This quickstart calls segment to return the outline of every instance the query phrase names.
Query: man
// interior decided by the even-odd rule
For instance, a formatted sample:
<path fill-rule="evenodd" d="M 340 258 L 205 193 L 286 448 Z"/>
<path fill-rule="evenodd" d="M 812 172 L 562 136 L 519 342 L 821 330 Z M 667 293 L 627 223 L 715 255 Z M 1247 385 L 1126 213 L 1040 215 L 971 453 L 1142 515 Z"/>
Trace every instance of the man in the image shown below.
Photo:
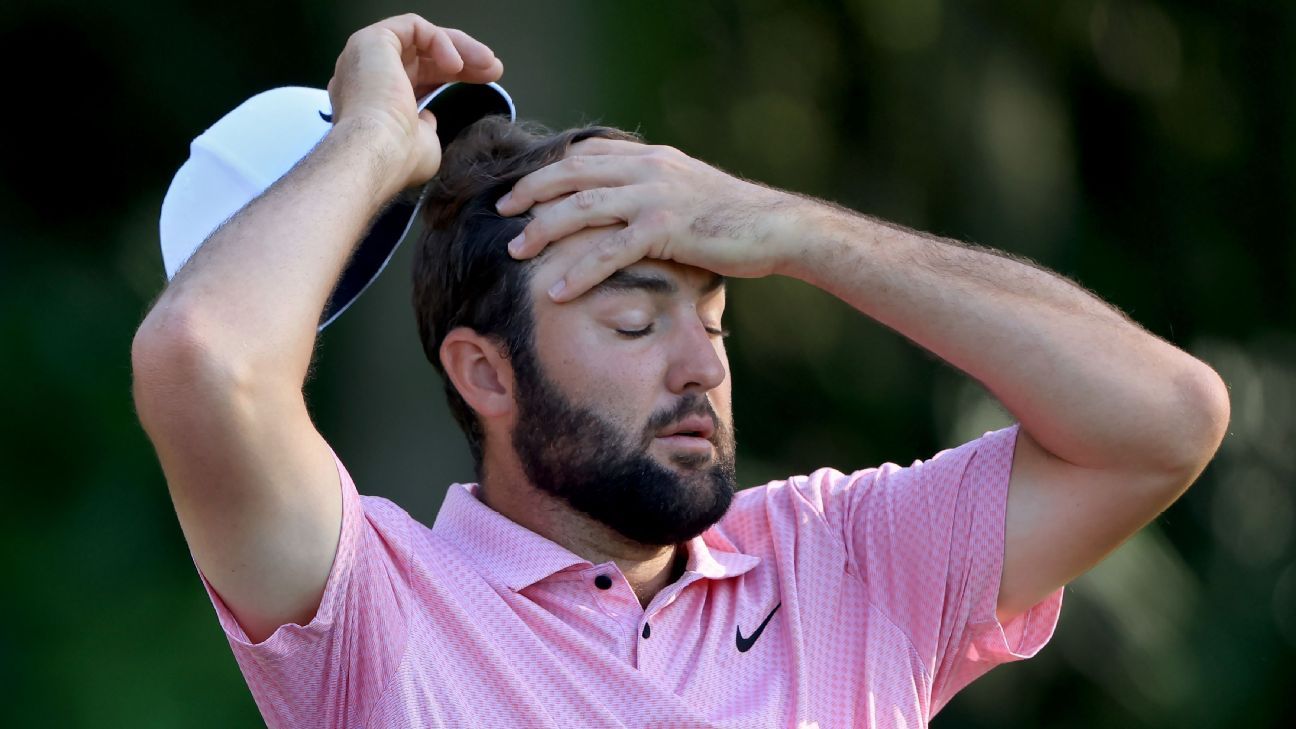
<path fill-rule="evenodd" d="M 1177 499 L 1208 462 L 1227 428 L 1228 393 L 1213 371 L 1062 278 L 1005 256 L 935 239 L 806 198 L 739 180 L 675 151 L 603 127 L 545 136 L 495 120 L 482 121 L 450 148 L 442 171 L 434 118 L 415 114 L 415 96 L 438 82 L 496 80 L 503 68 L 488 48 L 460 32 L 405 15 L 364 28 L 349 39 L 329 86 L 336 127 L 300 165 L 216 232 L 165 292 L 138 331 L 133 348 L 137 409 L 158 453 L 188 543 L 258 706 L 272 726 L 924 726 L 955 692 L 996 664 L 1032 655 L 1049 639 L 1065 585 Z M 735 494 L 730 390 L 722 327 L 725 276 L 796 276 L 843 299 L 984 383 L 1020 423 L 906 468 L 889 465 L 848 474 L 825 469 Z M 414 297 L 423 341 L 474 452 L 480 484 L 453 487 L 431 530 L 385 500 L 358 496 L 346 470 L 311 424 L 301 393 L 322 308 L 354 242 L 385 199 L 434 176 L 428 232 L 417 254 Z"/>

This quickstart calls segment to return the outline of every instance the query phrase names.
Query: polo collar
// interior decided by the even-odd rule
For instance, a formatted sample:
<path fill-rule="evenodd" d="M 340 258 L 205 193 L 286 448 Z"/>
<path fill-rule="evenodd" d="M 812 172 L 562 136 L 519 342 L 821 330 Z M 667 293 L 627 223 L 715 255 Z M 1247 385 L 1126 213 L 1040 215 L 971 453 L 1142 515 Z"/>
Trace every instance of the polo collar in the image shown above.
<path fill-rule="evenodd" d="M 559 545 L 512 521 L 479 501 L 477 484 L 453 484 L 449 489 L 432 528 L 433 533 L 442 536 L 473 560 L 484 575 L 498 580 L 514 591 L 519 591 L 555 573 L 571 567 L 587 568 L 593 565 Z"/>
<path fill-rule="evenodd" d="M 498 580 L 514 592 L 519 591 L 558 572 L 573 568 L 587 569 L 595 565 L 553 542 L 516 523 L 482 503 L 478 497 L 478 484 L 451 484 L 431 530 L 457 547 L 473 561 L 484 574 Z M 713 532 L 709 531 L 686 542 L 689 555 L 685 570 L 709 579 L 723 579 L 743 574 L 759 564 L 760 558 L 738 552 L 721 537 L 715 546 L 708 546 L 705 538 Z"/>
<path fill-rule="evenodd" d="M 714 548 L 706 543 L 706 539 L 713 535 L 713 530 L 709 529 L 703 534 L 688 541 L 687 546 L 689 555 L 685 571 L 697 573 L 707 579 L 724 579 L 744 574 L 761 562 L 760 557 L 744 554 L 735 550 L 731 551 Z M 716 547 L 733 547 L 726 541 L 718 540 Z"/>

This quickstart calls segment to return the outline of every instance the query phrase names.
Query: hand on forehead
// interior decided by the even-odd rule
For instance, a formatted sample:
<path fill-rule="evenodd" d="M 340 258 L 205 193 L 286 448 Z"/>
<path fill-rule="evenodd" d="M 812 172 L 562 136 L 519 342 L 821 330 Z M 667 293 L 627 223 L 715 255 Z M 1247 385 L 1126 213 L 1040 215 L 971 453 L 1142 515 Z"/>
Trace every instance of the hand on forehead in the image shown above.
<path fill-rule="evenodd" d="M 555 283 L 562 278 L 564 272 L 589 252 L 589 248 L 608 235 L 626 227 L 626 223 L 616 223 L 608 226 L 586 228 L 569 235 L 546 246 L 534 259 L 536 267 L 532 277 L 532 292 L 541 297 Z M 716 275 L 712 272 L 686 265 L 649 258 L 642 258 L 622 267 L 618 270 L 658 271 L 657 275 L 675 280 L 686 295 L 692 289 L 698 289 L 708 294 L 715 289 Z M 553 208 L 572 194 L 566 193 L 556 198 L 533 205 L 529 212 L 534 216 Z"/>
<path fill-rule="evenodd" d="M 497 208 L 503 215 L 517 215 L 530 209 L 534 213 L 538 205 L 560 201 L 579 191 L 600 187 L 619 187 L 630 183 L 635 178 L 633 165 L 627 167 L 626 162 L 635 162 L 630 158 L 647 156 L 653 148 L 642 143 L 596 137 L 591 137 L 572 144 L 562 158 L 524 176 L 498 202 Z"/>
<path fill-rule="evenodd" d="M 575 264 L 595 241 L 608 234 L 624 228 L 624 222 L 606 226 L 585 228 L 547 245 L 534 259 L 531 288 L 536 294 L 546 298 L 545 293 L 564 277 L 565 272 Z M 530 215 L 537 216 L 548 210 L 552 209 L 571 195 L 568 193 L 553 199 L 534 204 L 529 211 Z"/>
<path fill-rule="evenodd" d="M 524 232 L 508 245 L 514 257 L 527 258 L 548 253 L 551 248 L 570 250 L 583 247 L 586 253 L 599 257 L 621 248 L 616 235 L 627 227 L 627 216 L 614 211 L 595 210 L 590 203 L 612 195 L 633 197 L 633 191 L 628 185 L 633 180 L 634 166 L 626 166 L 630 158 L 640 156 L 647 147 L 640 143 L 594 137 L 573 144 L 561 159 L 526 175 L 497 202 L 497 211 L 506 216 L 528 213 L 532 218 Z M 584 286 L 569 292 L 568 300 L 581 294 L 615 269 L 609 268 L 595 276 L 588 276 Z M 626 267 L 642 256 L 620 256 L 616 268 Z M 581 259 L 574 257 L 566 260 L 569 268 Z M 567 258 L 562 253 L 546 257 L 555 260 Z M 532 246 L 524 246 L 525 239 L 530 239 Z M 567 277 L 557 277 L 553 283 L 562 281 Z"/>
<path fill-rule="evenodd" d="M 648 258 L 725 275 L 758 276 L 772 272 L 779 252 L 772 247 L 760 247 L 758 236 L 749 235 L 751 211 L 769 209 L 771 193 L 764 188 L 736 179 L 673 148 L 605 138 L 592 138 L 573 144 L 564 158 L 522 177 L 497 203 L 497 210 L 506 217 L 530 211 L 532 217 L 521 234 L 508 243 L 509 253 L 520 260 L 535 257 L 552 246 L 570 248 L 584 253 L 570 260 L 562 276 L 542 276 L 546 282 L 553 280 L 547 294 L 557 302 L 574 300 L 620 270 Z"/>

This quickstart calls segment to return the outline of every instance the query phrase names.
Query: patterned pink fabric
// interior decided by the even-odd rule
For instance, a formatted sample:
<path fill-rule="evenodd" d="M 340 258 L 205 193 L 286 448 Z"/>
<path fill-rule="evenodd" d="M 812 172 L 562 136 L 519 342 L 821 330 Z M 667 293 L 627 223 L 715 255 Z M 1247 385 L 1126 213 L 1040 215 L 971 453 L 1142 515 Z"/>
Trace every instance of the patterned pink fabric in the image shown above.
<path fill-rule="evenodd" d="M 1015 425 L 903 469 L 892 464 L 847 475 L 828 469 L 742 491 L 723 521 L 690 543 L 686 574 L 643 609 L 614 564 L 592 565 L 479 503 L 473 485 L 452 487 L 431 530 L 386 499 L 360 496 L 339 460 L 344 512 L 339 547 L 317 616 L 306 626 L 286 625 L 254 646 L 204 577 L 224 631 L 268 725 L 279 727 L 922 727 L 961 688 L 997 664 L 1034 655 L 1050 638 L 1060 610 L 1061 589 L 1004 627 L 994 619 L 1002 561 L 1006 492 L 1016 432 Z"/>

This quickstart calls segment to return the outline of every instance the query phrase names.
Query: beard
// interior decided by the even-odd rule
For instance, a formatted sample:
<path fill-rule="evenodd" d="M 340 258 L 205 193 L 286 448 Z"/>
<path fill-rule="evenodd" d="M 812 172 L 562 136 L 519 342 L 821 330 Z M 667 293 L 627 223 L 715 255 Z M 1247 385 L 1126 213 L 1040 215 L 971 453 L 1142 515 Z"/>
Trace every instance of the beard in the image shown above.
<path fill-rule="evenodd" d="M 697 536 L 724 516 L 735 494 L 735 441 L 732 428 L 717 417 L 704 394 L 690 393 L 673 406 L 652 415 L 641 432 L 627 432 L 593 410 L 572 404 L 542 371 L 532 352 L 514 359 L 518 416 L 511 441 L 527 479 L 537 488 L 636 543 L 654 546 L 676 545 Z M 678 454 L 670 459 L 675 468 L 667 468 L 648 453 L 650 447 L 661 428 L 693 414 L 710 416 L 717 426 L 711 438 L 715 455 Z"/>

